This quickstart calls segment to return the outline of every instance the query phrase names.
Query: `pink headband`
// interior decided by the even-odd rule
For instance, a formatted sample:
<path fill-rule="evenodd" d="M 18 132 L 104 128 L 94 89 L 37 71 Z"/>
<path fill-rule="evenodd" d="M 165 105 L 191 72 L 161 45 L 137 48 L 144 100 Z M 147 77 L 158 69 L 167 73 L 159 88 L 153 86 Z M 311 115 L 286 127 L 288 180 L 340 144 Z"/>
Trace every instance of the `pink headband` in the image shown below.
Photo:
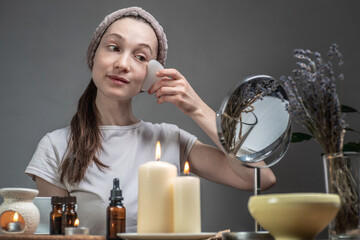
<path fill-rule="evenodd" d="M 132 16 L 135 17 L 140 17 L 149 23 L 154 30 L 157 37 L 158 43 L 158 51 L 157 60 L 164 66 L 167 54 L 167 50 L 168 46 L 167 43 L 167 39 L 162 27 L 156 19 L 149 13 L 139 7 L 130 7 L 128 8 L 124 8 L 107 15 L 104 19 L 96 29 L 94 33 L 91 41 L 88 47 L 87 56 L 87 63 L 89 68 L 92 69 L 93 65 L 93 60 L 101 39 L 103 35 L 109 26 L 114 22 L 124 17 Z"/>

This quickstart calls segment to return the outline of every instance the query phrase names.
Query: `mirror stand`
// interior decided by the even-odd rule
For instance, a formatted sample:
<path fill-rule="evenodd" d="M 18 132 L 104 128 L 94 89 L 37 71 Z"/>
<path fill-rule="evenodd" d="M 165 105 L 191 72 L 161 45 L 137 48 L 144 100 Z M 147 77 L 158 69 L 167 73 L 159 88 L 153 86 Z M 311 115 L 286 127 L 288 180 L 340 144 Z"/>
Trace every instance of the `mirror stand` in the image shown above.
<path fill-rule="evenodd" d="M 216 116 L 216 121 L 219 139 L 223 151 L 230 156 L 236 164 L 240 163 L 250 168 L 254 168 L 254 195 L 261 195 L 261 168 L 268 168 L 276 164 L 284 155 L 288 149 L 290 142 L 291 131 L 290 116 L 286 109 L 287 97 L 281 86 L 276 85 L 275 79 L 270 76 L 264 75 L 257 75 L 248 77 L 239 82 L 228 94 L 224 99 Z M 255 220 L 255 232 L 239 232 L 227 233 L 224 239 L 253 239 L 273 239 L 271 235 L 266 231 L 262 231 L 260 226 Z M 256 166 L 261 160 L 266 164 L 262 166 Z"/>
<path fill-rule="evenodd" d="M 256 168 L 255 166 L 254 171 L 254 195 L 256 196 L 261 194 L 261 172 L 261 168 Z M 261 231 L 261 227 L 255 219 L 255 232 L 257 232 Z"/>

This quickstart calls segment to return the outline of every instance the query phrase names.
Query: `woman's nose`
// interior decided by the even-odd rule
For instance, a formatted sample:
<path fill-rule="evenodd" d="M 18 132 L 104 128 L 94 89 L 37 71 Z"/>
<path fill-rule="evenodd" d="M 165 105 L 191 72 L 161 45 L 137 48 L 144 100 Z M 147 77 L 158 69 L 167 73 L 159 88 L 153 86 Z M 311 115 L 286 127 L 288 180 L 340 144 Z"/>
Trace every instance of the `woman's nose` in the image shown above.
<path fill-rule="evenodd" d="M 115 68 L 120 70 L 121 71 L 129 72 L 130 71 L 130 67 L 131 55 L 124 52 L 120 54 L 119 54 L 114 64 L 114 66 Z"/>

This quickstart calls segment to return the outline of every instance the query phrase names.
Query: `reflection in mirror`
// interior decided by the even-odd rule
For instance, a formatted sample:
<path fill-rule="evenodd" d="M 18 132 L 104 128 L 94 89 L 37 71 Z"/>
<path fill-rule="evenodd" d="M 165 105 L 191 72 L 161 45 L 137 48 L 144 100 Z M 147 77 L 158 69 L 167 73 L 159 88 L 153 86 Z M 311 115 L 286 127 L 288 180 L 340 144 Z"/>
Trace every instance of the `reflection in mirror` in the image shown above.
<path fill-rule="evenodd" d="M 218 136 L 223 148 L 224 152 L 232 156 L 246 166 L 253 167 L 258 161 L 265 161 L 266 165 L 262 167 L 268 167 L 273 165 L 281 159 L 287 150 L 290 142 L 291 129 L 290 124 L 290 117 L 285 108 L 287 102 L 286 95 L 281 86 L 277 86 L 275 81 L 272 77 L 265 75 L 259 75 L 246 78 L 239 83 L 227 96 L 222 103 L 217 115 L 217 120 Z"/>

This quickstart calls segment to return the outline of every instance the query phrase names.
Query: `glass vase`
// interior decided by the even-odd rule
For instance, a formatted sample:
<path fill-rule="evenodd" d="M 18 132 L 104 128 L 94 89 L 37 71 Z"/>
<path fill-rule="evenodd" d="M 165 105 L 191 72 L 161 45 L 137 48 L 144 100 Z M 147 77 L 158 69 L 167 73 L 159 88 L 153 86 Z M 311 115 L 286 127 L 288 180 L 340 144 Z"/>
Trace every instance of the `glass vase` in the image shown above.
<path fill-rule="evenodd" d="M 356 152 L 343 152 L 345 153 L 329 154 L 323 155 L 324 168 L 325 172 L 325 184 L 327 193 L 334 193 L 339 195 L 341 200 L 341 206 L 339 212 L 329 225 L 329 239 L 356 239 L 360 238 L 359 217 L 359 194 L 360 180 L 359 176 L 360 170 L 360 153 Z"/>

